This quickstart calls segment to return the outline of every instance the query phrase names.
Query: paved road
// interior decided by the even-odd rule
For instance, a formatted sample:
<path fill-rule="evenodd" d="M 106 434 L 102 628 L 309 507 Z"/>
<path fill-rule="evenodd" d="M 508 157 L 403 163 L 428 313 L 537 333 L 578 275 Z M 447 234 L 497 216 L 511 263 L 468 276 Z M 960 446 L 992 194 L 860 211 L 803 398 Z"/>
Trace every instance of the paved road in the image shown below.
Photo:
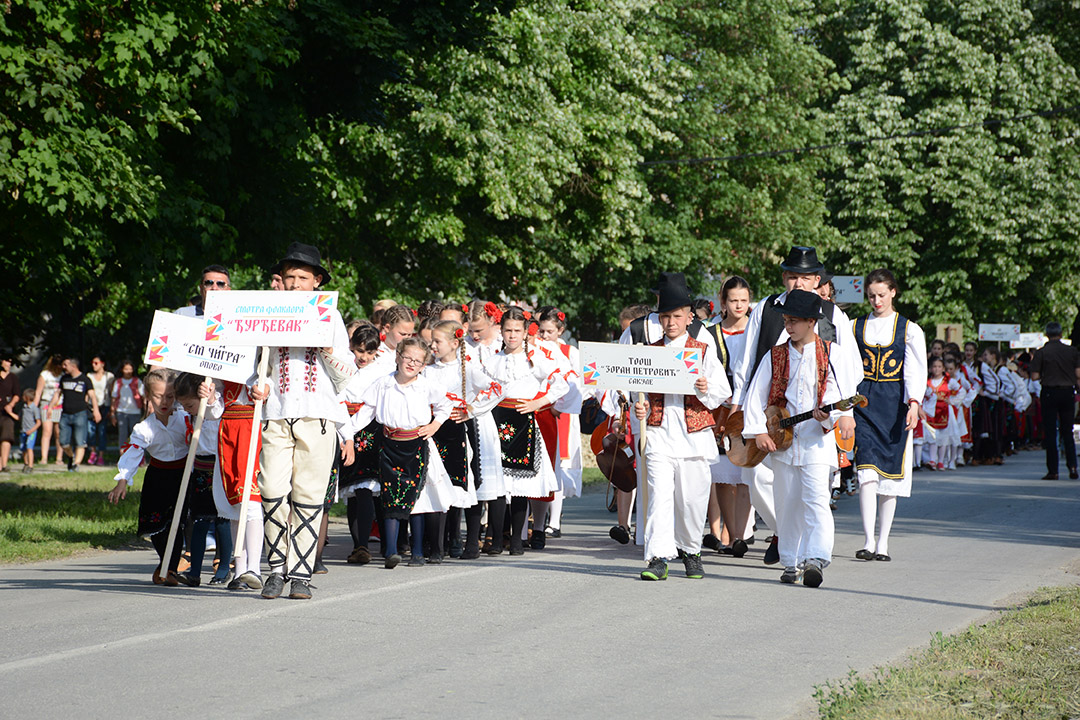
<path fill-rule="evenodd" d="M 0 568 L 0 717 L 116 717 L 205 713 L 238 717 L 586 717 L 590 716 L 768 718 L 812 715 L 814 686 L 895 659 L 928 642 L 935 631 L 953 632 L 1040 586 L 1080 582 L 1080 482 L 1041 482 L 1041 453 L 1023 453 L 1003 467 L 917 474 L 913 499 L 901 502 L 891 546 L 893 563 L 862 563 L 851 556 L 862 544 L 857 498 L 845 499 L 837 513 L 836 557 L 820 590 L 778 584 L 779 569 L 761 564 L 762 542 L 743 559 L 706 557 L 706 579 L 690 582 L 676 570 L 666 583 L 641 583 L 639 550 L 615 545 L 605 535 L 612 518 L 603 508 L 602 491 L 568 505 L 564 537 L 541 552 L 416 568 L 351 567 L 342 563 L 348 542 L 342 526 L 328 552 L 331 573 L 318 579 L 314 601 L 271 601 L 212 589 L 158 588 L 148 582 L 154 556 L 150 548 L 104 553 L 73 560 Z"/>

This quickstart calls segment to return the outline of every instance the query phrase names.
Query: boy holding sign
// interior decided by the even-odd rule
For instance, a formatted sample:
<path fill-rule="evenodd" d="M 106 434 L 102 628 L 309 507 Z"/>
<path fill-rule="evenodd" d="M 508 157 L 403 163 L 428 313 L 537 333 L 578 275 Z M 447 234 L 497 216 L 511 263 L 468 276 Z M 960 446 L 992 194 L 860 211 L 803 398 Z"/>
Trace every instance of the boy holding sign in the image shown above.
<path fill-rule="evenodd" d="M 638 422 L 635 434 L 639 436 L 641 420 L 649 427 L 645 450 L 646 472 L 649 494 L 644 538 L 647 567 L 640 575 L 643 580 L 665 580 L 668 573 L 667 560 L 676 556 L 683 560 L 688 578 L 700 578 L 704 575 L 700 552 L 711 484 L 710 465 L 718 461 L 719 455 L 711 428 L 714 424 L 712 413 L 731 393 L 723 366 L 711 347 L 687 334 L 694 317 L 691 308 L 692 301 L 682 273 L 669 273 L 664 275 L 659 289 L 658 318 L 664 336 L 652 344 L 656 346 L 696 348 L 702 351 L 699 376 L 687 395 L 650 393 L 647 401 L 635 403 L 635 416 Z"/>
<path fill-rule="evenodd" d="M 260 490 L 264 512 L 264 529 L 270 573 L 263 586 L 262 597 L 273 600 L 282 594 L 286 577 L 291 578 L 290 599 L 310 599 L 310 585 L 323 505 L 334 455 L 338 451 L 336 427 L 345 424 L 349 417 L 338 395 L 348 384 L 355 369 L 347 332 L 337 309 L 332 309 L 333 339 L 330 347 L 270 347 L 271 384 L 251 389 L 252 398 L 266 401 L 264 430 L 262 436 Z M 285 291 L 312 292 L 331 279 L 315 247 L 293 242 L 280 264 Z"/>

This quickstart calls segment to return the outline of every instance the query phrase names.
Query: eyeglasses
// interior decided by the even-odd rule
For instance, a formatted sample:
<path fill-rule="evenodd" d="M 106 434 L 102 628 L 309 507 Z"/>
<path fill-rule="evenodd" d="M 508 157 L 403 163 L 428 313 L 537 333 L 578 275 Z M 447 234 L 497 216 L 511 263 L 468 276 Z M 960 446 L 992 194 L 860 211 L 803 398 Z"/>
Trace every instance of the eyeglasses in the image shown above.
<path fill-rule="evenodd" d="M 229 286 L 228 281 L 212 280 L 207 279 L 202 281 L 202 286 L 208 288 L 216 287 L 221 288 L 225 288 Z"/>
<path fill-rule="evenodd" d="M 424 361 L 423 359 L 419 359 L 406 356 L 402 356 L 402 363 L 407 366 L 419 366 L 423 365 Z"/>

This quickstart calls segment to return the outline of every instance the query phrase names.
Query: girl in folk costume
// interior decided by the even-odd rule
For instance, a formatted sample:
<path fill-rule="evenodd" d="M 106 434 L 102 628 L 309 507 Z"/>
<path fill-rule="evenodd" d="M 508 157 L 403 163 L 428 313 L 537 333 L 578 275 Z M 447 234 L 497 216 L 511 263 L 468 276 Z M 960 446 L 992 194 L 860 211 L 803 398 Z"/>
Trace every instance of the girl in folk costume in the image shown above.
<path fill-rule="evenodd" d="M 584 394 L 582 379 L 577 370 L 580 362 L 578 349 L 561 339 L 566 327 L 566 315 L 556 307 L 546 306 L 539 309 L 536 314 L 538 340 L 552 345 L 569 391 L 552 405 L 552 412 L 556 419 L 558 428 L 558 449 L 555 469 L 560 483 L 560 489 L 556 492 L 550 508 L 548 521 L 543 525 L 546 536 L 561 537 L 561 517 L 564 498 L 580 497 L 582 482 L 582 456 L 580 415 Z M 534 525 L 544 520 L 534 517 Z"/>
<path fill-rule="evenodd" d="M 1014 406 L 1013 399 L 1015 388 L 1011 373 L 1002 361 L 1001 355 L 996 347 L 988 347 L 984 350 L 983 357 L 984 361 L 992 370 L 998 382 L 997 397 L 993 419 L 994 427 L 996 434 L 994 464 L 1002 464 L 1004 455 L 1011 454 L 1010 435 L 1012 427 L 1011 420 Z"/>
<path fill-rule="evenodd" d="M 1000 381 L 993 366 L 986 362 L 989 356 L 985 350 L 975 361 L 975 372 L 980 382 L 980 393 L 973 407 L 973 465 L 1000 464 L 1000 459 L 997 455 L 999 433 L 997 421 L 999 414 L 999 395 Z"/>
<path fill-rule="evenodd" d="M 788 342 L 774 347 L 755 372 L 744 398 L 745 418 L 744 437 L 754 437 L 759 449 L 770 453 L 774 475 L 779 555 L 784 570 L 780 578 L 782 583 L 795 584 L 801 570 L 804 586 L 819 587 L 823 580 L 823 570 L 831 561 L 834 532 L 833 519 L 829 508 L 830 478 L 839 463 L 831 430 L 841 417 L 851 417 L 851 411 L 821 410 L 823 406 L 842 400 L 831 360 L 833 344 L 820 338 L 814 331 L 821 314 L 821 297 L 815 293 L 795 289 L 789 292 L 781 308 L 785 328 L 789 336 Z M 791 415 L 812 412 L 817 423 L 805 422 L 794 425 L 791 447 L 780 451 L 769 434 L 766 411 L 769 406 L 786 408 Z"/>
<path fill-rule="evenodd" d="M 262 589 L 261 564 L 264 542 L 262 498 L 259 491 L 259 454 L 261 450 L 261 432 L 256 440 L 255 461 L 250 482 L 250 495 L 245 519 L 240 517 L 241 512 L 254 414 L 254 403 L 245 384 L 225 381 L 222 390 L 223 405 L 217 436 L 217 459 L 214 470 L 213 493 L 218 516 L 229 519 L 231 540 L 234 548 L 239 532 L 240 521 L 246 522 L 243 546 L 234 559 L 234 579 L 227 585 L 228 590 Z"/>
<path fill-rule="evenodd" d="M 500 385 L 502 398 L 492 412 L 500 436 L 502 464 L 511 498 L 511 524 L 510 555 L 524 554 L 522 539 L 531 499 L 533 517 L 538 520 L 533 527 L 532 549 L 543 549 L 546 541 L 542 520 L 559 485 L 554 469 L 557 458 L 557 423 L 551 412 L 551 406 L 568 392 L 567 383 L 552 352 L 530 346 L 528 332 L 531 316 L 517 306 L 507 308 L 500 320 L 503 349 L 485 364 L 486 371 Z M 499 543 L 498 527 L 494 527 L 494 542 Z"/>
<path fill-rule="evenodd" d="M 979 394 L 982 384 L 979 378 L 974 365 L 974 358 L 977 348 L 976 343 L 969 342 L 964 345 L 963 355 L 964 359 L 958 366 L 958 371 L 966 381 L 968 389 L 961 407 L 965 431 L 961 438 L 962 457 L 957 464 L 969 464 L 972 458 L 973 438 L 973 406 Z"/>
<path fill-rule="evenodd" d="M 219 515 L 214 494 L 214 472 L 218 446 L 219 424 L 222 408 L 214 383 L 202 384 L 202 378 L 189 373 L 180 373 L 174 382 L 176 399 L 192 419 L 198 414 L 201 397 L 209 399 L 202 426 L 187 493 L 188 520 L 191 524 L 190 555 L 191 565 L 188 571 L 176 574 L 180 583 L 190 587 L 198 587 L 201 583 L 201 573 L 206 547 L 207 532 L 213 526 L 221 560 L 210 582 L 211 585 L 221 585 L 229 582 L 232 545 L 228 520 Z"/>
<path fill-rule="evenodd" d="M 403 305 L 394 305 L 383 310 L 379 324 L 381 344 L 377 351 L 375 361 L 378 366 L 386 369 L 388 373 L 393 372 L 396 365 L 396 347 L 403 340 L 416 335 L 416 316 L 414 311 Z"/>
<path fill-rule="evenodd" d="M 949 399 L 954 388 L 959 389 L 958 381 L 946 373 L 944 359 L 939 356 L 931 356 L 928 361 L 929 374 L 924 395 L 923 409 L 927 416 L 926 421 L 931 439 L 927 444 L 928 454 L 928 470 L 944 470 L 947 463 L 950 443 L 949 427 L 952 414 Z"/>
<path fill-rule="evenodd" d="M 888 269 L 877 269 L 866 278 L 867 297 L 872 309 L 872 314 L 855 321 L 855 335 L 862 358 L 864 377 L 857 391 L 868 399 L 866 407 L 855 407 L 856 470 L 859 484 L 860 506 L 865 536 L 864 547 L 855 553 L 858 559 L 890 561 L 888 542 L 898 497 L 909 497 L 911 488 L 912 454 L 906 435 L 916 427 L 927 380 L 925 335 L 918 325 L 895 312 L 893 305 L 897 292 L 897 282 Z M 880 528 L 875 541 L 874 529 L 880 515 Z"/>
<path fill-rule="evenodd" d="M 435 362 L 424 370 L 424 376 L 443 389 L 454 410 L 452 417 L 460 422 L 444 423 L 432 438 L 451 484 L 453 496 L 451 512 L 456 516 L 451 535 L 451 544 L 455 538 L 460 542 L 460 518 L 463 511 L 467 519 L 468 546 L 455 550 L 457 556 L 467 559 L 479 558 L 479 529 L 482 510 L 478 500 L 476 483 L 480 474 L 480 455 L 475 433 L 475 425 L 463 421 L 467 410 L 467 399 L 476 397 L 479 391 L 489 389 L 493 382 L 484 372 L 480 365 L 469 361 L 465 351 L 464 329 L 457 321 L 441 321 L 432 328 L 432 346 Z M 441 557 L 445 533 L 436 533 L 429 532 L 433 561 L 438 562 Z"/>
<path fill-rule="evenodd" d="M 474 300 L 469 305 L 468 352 L 475 361 L 485 364 L 498 353 L 502 345 L 502 339 L 500 335 L 500 327 L 502 312 L 494 303 L 481 300 Z"/>
<path fill-rule="evenodd" d="M 134 476 L 144 458 L 150 463 L 144 478 L 139 507 L 138 534 L 144 537 L 149 536 L 159 558 L 163 559 L 168 540 L 167 534 L 178 498 L 189 441 L 189 419 L 187 413 L 176 406 L 173 383 L 170 374 L 163 370 L 154 370 L 146 375 L 145 384 L 148 416 L 133 428 L 128 445 L 124 446 L 117 465 L 116 484 L 107 497 L 114 505 L 126 497 L 128 487 L 134 484 Z M 185 513 L 182 514 L 165 578 L 159 575 L 160 561 L 153 574 L 154 584 L 178 585 L 175 574 L 183 547 Z"/>
<path fill-rule="evenodd" d="M 644 530 L 646 569 L 639 574 L 642 580 L 657 581 L 666 579 L 668 573 L 667 560 L 677 556 L 683 560 L 687 578 L 697 579 L 705 576 L 700 556 L 703 527 L 712 483 L 709 467 L 719 456 L 712 429 L 715 423 L 712 412 L 732 395 L 723 367 L 710 345 L 690 336 L 688 330 L 693 318 L 690 311 L 690 296 L 682 273 L 665 273 L 658 288 L 658 319 L 664 336 L 652 344 L 659 347 L 698 349 L 701 355 L 700 373 L 686 395 L 649 393 L 647 402 L 634 403 L 632 431 L 639 438 L 643 421 L 648 428 L 643 474 L 648 486 L 648 504 Z"/>
<path fill-rule="evenodd" d="M 703 540 L 703 545 L 716 551 L 742 558 L 748 549 L 745 537 L 751 506 L 749 484 L 753 476 L 751 468 L 743 469 L 732 464 L 722 453 L 717 463 L 710 466 L 712 482 L 708 512 L 710 532 Z M 721 322 L 708 328 L 716 340 L 717 349 L 729 382 L 733 383 L 735 366 L 743 357 L 752 296 L 748 283 L 740 276 L 731 276 L 723 285 L 720 294 Z M 721 438 L 723 429 L 719 423 L 713 428 Z"/>
<path fill-rule="evenodd" d="M 452 406 L 443 389 L 420 374 L 431 358 L 429 349 L 417 338 L 406 338 L 397 344 L 395 352 L 397 370 L 392 374 L 378 377 L 362 395 L 364 417 L 374 417 L 383 427 L 379 450 L 379 470 L 380 498 L 383 511 L 383 539 L 387 554 L 383 565 L 391 570 L 403 560 L 397 552 L 400 523 L 410 518 L 413 537 L 413 557 L 410 564 L 423 564 L 424 511 L 445 512 L 451 496 L 450 489 L 437 472 L 445 474 L 437 452 L 432 453 L 430 439 L 449 416 Z M 356 422 L 366 424 L 367 420 L 362 419 Z"/>
<path fill-rule="evenodd" d="M 962 464 L 961 452 L 963 436 L 967 433 L 967 429 L 962 410 L 963 404 L 971 389 L 970 385 L 959 368 L 960 363 L 957 356 L 947 352 L 944 359 L 946 373 L 951 379 L 948 399 L 950 414 L 949 423 L 946 432 L 949 444 L 945 462 L 945 469 L 953 470 L 957 468 L 958 463 Z"/>
<path fill-rule="evenodd" d="M 352 443 L 354 458 L 352 464 L 343 467 L 340 482 L 340 496 L 346 500 L 346 512 L 353 548 L 346 560 L 352 564 L 368 564 L 372 558 L 368 544 L 376 515 L 375 498 L 379 493 L 379 446 L 382 435 L 382 427 L 372 416 L 359 413 L 362 406 L 362 398 L 368 387 L 381 375 L 385 375 L 384 369 L 374 363 L 381 342 L 378 329 L 372 323 L 362 322 L 351 332 L 350 347 L 358 370 L 342 394 L 350 419 L 340 432 L 342 442 Z"/>

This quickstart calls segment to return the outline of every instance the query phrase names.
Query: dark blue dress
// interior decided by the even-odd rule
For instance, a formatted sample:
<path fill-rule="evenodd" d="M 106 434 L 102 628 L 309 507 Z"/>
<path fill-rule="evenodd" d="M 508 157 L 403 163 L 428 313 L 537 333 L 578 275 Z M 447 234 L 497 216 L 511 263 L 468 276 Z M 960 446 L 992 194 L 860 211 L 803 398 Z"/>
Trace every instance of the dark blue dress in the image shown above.
<path fill-rule="evenodd" d="M 868 345 L 863 338 L 867 317 L 859 317 L 854 324 L 854 333 L 862 361 L 864 376 L 857 391 L 868 399 L 866 408 L 855 406 L 855 465 L 858 470 L 867 469 L 874 470 L 883 477 L 896 480 L 904 478 L 906 438 L 905 422 L 908 407 L 905 396 L 904 360 L 908 319 L 894 313 L 893 337 L 890 345 Z"/>

